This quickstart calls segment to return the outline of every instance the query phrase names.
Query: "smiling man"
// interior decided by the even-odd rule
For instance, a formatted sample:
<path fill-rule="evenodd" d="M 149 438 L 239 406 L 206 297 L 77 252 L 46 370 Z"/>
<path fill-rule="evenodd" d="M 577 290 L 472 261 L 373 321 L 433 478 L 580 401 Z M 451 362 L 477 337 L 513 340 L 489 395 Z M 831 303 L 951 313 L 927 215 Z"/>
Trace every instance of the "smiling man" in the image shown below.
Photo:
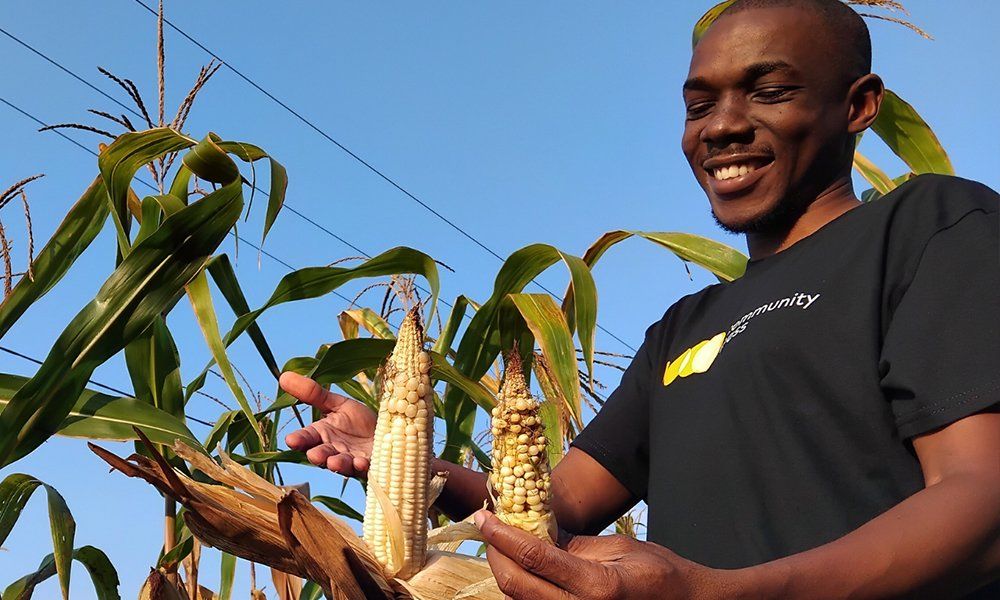
<path fill-rule="evenodd" d="M 851 166 L 856 137 L 873 123 L 883 97 L 882 81 L 872 73 L 869 32 L 858 15 L 837 0 L 739 0 L 722 14 L 695 48 L 683 90 L 687 119 L 681 146 L 721 228 L 746 235 L 751 258 L 745 277 L 680 299 L 646 333 L 645 340 L 618 388 L 553 472 L 553 511 L 567 535 L 559 549 L 502 524 L 485 510 L 475 517 L 490 546 L 487 555 L 502 591 L 514 598 L 779 598 L 1000 597 L 1000 283 L 997 194 L 983 185 L 957 178 L 921 175 L 875 202 L 862 205 L 852 189 Z M 291 448 L 306 449 L 311 461 L 343 474 L 366 471 L 375 419 L 368 409 L 290 373 L 280 381 L 291 394 L 328 412 L 327 418 L 286 438 Z M 438 506 L 456 519 L 467 516 L 485 501 L 485 475 L 439 461 L 434 468 L 451 472 Z M 640 499 L 649 504 L 648 542 L 596 534 Z"/>

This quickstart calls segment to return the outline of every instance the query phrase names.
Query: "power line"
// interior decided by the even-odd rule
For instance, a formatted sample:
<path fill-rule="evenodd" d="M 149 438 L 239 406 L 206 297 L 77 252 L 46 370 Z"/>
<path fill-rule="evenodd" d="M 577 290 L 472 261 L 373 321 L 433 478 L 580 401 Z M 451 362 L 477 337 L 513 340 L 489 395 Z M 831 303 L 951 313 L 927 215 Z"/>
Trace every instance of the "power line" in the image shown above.
<path fill-rule="evenodd" d="M 94 85 L 62 64 L 1 27 L 0 32 L 20 45 L 111 101 L 138 118 L 144 117 L 132 107 L 122 102 Z M 343 244 L 367 258 L 371 258 L 370 254 L 293 207 L 286 199 L 282 207 Z M 295 269 L 288 264 L 249 242 L 244 242 L 293 271 Z M 91 153 L 95 154 L 92 150 L 83 146 L 75 140 L 67 136 L 58 130 L 53 130 L 66 139 Z M 43 122 L 5 101 L 8 105 L 44 126 Z M 253 183 L 252 188 L 267 198 L 271 197 L 268 193 L 258 187 Z M 450 308 L 454 306 L 446 300 L 439 298 L 439 302 Z M 418 284 L 418 289 L 426 293 L 431 292 Z M 350 304 L 354 303 L 345 297 L 335 293 Z M 470 315 L 464 314 L 465 319 L 471 319 Z M 147 186 L 152 188 L 151 184 L 143 181 Z M 239 237 L 239 241 L 246 241 Z"/>
<path fill-rule="evenodd" d="M 164 22 L 192 43 L 217 60 L 242 79 L 374 173 L 492 255 L 503 262 L 504 258 L 434 209 L 378 169 L 345 146 L 238 70 L 164 17 Z M 23 47 L 134 115 L 141 118 L 137 111 L 94 85 L 62 64 L 1 27 L 0 32 Z M 317 222 L 285 201 L 283 205 L 286 209 L 331 237 L 367 258 L 372 256 L 356 245 Z M 636 348 L 597 322 L 597 328 L 634 352 Z M 558 295 L 534 279 L 531 282 L 555 298 L 560 299 Z M 157 12 L 139 0 L 133 0 L 156 17 Z M 274 257 L 253 244 L 246 243 L 263 254 Z M 57 131 L 61 136 L 79 146 L 84 147 L 76 141 Z M 438 301 L 450 308 L 454 306 L 443 298 Z M 254 189 L 266 197 L 270 196 L 254 184 Z M 429 290 L 417 285 L 420 290 L 429 294 Z M 275 258 L 280 263 L 291 268 L 287 263 Z M 334 293 L 346 301 L 353 303 L 341 295 Z M 464 314 L 464 319 L 471 319 L 470 315 Z M 28 115 L 15 107 L 18 111 Z"/>
<path fill-rule="evenodd" d="M 296 269 L 287 262 L 239 236 L 233 232 L 229 232 L 238 242 L 242 242 L 292 271 Z M 45 122 L 28 112 L 13 104 L 1 96 L 0 101 L 7 106 L 29 119 L 42 126 L 48 126 Z M 97 157 L 98 153 L 56 129 L 51 131 L 83 150 Z M 155 186 L 142 178 L 136 177 L 135 179 L 154 191 L 158 191 Z M 131 395 L 126 392 L 105 386 L 96 382 L 91 382 L 95 384 L 123 395 Z M 332 293 L 350 304 L 354 301 L 336 291 Z M 196 393 L 214 400 L 214 397 L 198 389 Z M 40 363 L 35 359 L 4 349 L 23 358 Z"/>
<path fill-rule="evenodd" d="M 130 393 L 99 382 L 93 379 L 88 379 L 88 383 L 124 397 L 134 398 L 134 395 Z M 42 361 L 30 356 L 0 345 L 0 351 L 2 351 L 38 365 L 43 365 Z M 208 427 L 213 427 L 214 424 L 185 414 L 185 418 Z"/>
<path fill-rule="evenodd" d="M 86 86 L 135 116 L 139 118 L 144 118 L 135 108 L 128 105 L 91 83 L 81 76 L 57 61 L 8 31 L 0 27 L 0 32 L 23 47 Z M 283 203 L 283 207 L 313 225 L 350 248 L 370 258 L 370 255 L 351 242 L 318 223 L 293 207 L 287 201 Z M 270 197 L 268 193 L 254 185 L 254 189 L 266 197 Z"/>
<path fill-rule="evenodd" d="M 502 262 L 505 261 L 503 257 L 412 193 L 372 164 L 347 147 L 311 121 L 293 109 L 197 40 L 164 17 L 163 22 L 190 42 L 218 61 L 232 72 L 285 110 L 369 170 L 465 237 Z M 596 327 L 634 352 L 636 349 L 598 323 Z M 155 17 L 159 14 L 141 0 L 132 0 Z M 557 299 L 561 297 L 533 279 L 534 284 Z"/>
<path fill-rule="evenodd" d="M 230 231 L 229 235 L 233 236 L 237 241 L 247 245 L 290 270 L 294 271 L 296 269 L 292 265 L 242 237 Z M 12 109 L 40 125 L 44 127 L 48 125 L 47 123 L 28 112 L 10 102 L 1 96 L 0 101 Z M 85 151 L 96 157 L 99 154 L 92 149 L 85 146 L 56 128 L 51 131 Z M 151 190 L 158 192 L 158 189 L 151 183 L 137 176 L 135 180 L 141 183 Z M 332 293 L 350 304 L 352 300 L 336 291 Z"/>

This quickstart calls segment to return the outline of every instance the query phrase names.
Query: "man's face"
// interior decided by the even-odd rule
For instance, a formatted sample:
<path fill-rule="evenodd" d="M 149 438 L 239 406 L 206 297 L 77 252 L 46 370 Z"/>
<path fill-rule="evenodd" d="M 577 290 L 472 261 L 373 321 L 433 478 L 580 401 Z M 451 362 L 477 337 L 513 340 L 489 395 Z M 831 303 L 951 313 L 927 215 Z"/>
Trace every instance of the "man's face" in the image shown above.
<path fill-rule="evenodd" d="M 750 9 L 725 16 L 713 25 L 695 48 L 684 90 L 687 118 L 681 146 L 697 179 L 708 195 L 715 219 L 728 231 L 775 233 L 791 226 L 804 209 L 838 176 L 842 168 L 848 120 L 847 82 L 831 56 L 838 51 L 815 14 L 799 8 Z"/>

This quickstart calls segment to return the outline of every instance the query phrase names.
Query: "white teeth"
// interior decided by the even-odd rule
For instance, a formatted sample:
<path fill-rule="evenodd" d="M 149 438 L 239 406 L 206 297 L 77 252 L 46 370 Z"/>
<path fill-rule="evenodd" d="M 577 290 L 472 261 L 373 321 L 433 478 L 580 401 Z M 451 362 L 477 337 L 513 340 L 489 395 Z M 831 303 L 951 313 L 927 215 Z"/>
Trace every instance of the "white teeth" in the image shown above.
<path fill-rule="evenodd" d="M 746 164 L 741 165 L 733 165 L 726 167 L 717 168 L 713 170 L 714 177 L 719 180 L 725 180 L 752 173 L 755 169 L 754 165 Z"/>

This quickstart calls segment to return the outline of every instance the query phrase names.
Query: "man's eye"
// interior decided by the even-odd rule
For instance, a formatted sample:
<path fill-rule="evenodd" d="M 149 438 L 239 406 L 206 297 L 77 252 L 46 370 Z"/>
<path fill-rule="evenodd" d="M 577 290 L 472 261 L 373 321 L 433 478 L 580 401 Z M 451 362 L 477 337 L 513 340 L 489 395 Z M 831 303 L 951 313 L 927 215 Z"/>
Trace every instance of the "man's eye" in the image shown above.
<path fill-rule="evenodd" d="M 705 115 L 711 108 L 712 104 L 708 102 L 701 102 L 688 105 L 686 110 L 688 119 L 696 119 Z"/>
<path fill-rule="evenodd" d="M 754 92 L 753 99 L 765 102 L 772 102 L 787 99 L 787 97 L 794 88 L 764 88 Z"/>

